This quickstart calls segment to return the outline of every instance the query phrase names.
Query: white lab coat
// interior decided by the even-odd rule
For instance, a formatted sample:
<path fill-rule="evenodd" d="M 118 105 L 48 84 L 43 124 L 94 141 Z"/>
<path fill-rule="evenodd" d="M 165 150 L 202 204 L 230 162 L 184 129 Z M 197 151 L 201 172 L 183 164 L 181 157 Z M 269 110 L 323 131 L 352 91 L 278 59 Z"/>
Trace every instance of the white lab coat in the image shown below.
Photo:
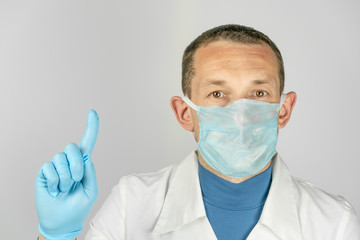
<path fill-rule="evenodd" d="M 160 240 L 213 240 L 217 239 L 207 218 L 203 202 L 198 175 L 197 153 L 193 152 L 177 166 L 171 166 L 154 173 L 126 176 L 121 178 L 118 185 L 114 187 L 111 194 L 90 224 L 90 229 L 86 236 L 85 240 L 145 240 L 149 239 Z M 327 193 L 308 182 L 292 177 L 282 159 L 276 154 L 273 159 L 273 166 L 272 183 L 260 219 L 248 237 L 249 240 L 360 240 L 360 222 L 352 207 L 344 198 Z"/>

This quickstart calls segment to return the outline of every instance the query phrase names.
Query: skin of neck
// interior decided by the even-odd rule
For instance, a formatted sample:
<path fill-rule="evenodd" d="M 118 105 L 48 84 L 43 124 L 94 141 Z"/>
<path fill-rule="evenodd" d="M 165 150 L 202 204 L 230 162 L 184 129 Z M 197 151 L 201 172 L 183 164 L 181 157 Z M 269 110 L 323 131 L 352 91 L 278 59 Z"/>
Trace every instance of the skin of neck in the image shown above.
<path fill-rule="evenodd" d="M 214 169 L 210 166 L 208 164 L 203 158 L 199 152 L 200 151 L 196 151 L 196 152 L 198 156 L 199 162 L 201 165 L 202 166 L 209 171 L 219 177 L 233 183 L 240 183 L 245 181 L 267 170 L 270 166 L 272 162 L 271 160 L 267 163 L 265 167 L 263 168 L 258 172 L 254 174 L 247 177 L 230 177 L 222 174 Z"/>

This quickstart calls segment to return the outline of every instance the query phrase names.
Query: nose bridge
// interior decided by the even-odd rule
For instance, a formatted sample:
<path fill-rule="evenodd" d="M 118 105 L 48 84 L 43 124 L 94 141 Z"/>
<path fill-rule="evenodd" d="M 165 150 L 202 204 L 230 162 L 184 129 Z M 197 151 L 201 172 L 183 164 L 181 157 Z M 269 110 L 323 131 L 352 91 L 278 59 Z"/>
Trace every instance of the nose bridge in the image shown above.
<path fill-rule="evenodd" d="M 243 71 L 235 71 L 232 75 L 228 80 L 230 81 L 229 85 L 231 86 L 231 90 L 230 88 L 231 93 L 230 96 L 231 98 L 227 105 L 229 105 L 233 103 L 238 100 L 242 99 L 246 99 L 248 96 L 249 86 L 250 82 L 246 79 L 246 76 Z"/>
<path fill-rule="evenodd" d="M 252 88 L 252 81 L 250 81 L 248 76 L 242 72 L 238 74 L 236 81 L 234 81 L 233 96 L 234 94 L 234 101 L 241 99 L 247 98 L 249 90 Z"/>

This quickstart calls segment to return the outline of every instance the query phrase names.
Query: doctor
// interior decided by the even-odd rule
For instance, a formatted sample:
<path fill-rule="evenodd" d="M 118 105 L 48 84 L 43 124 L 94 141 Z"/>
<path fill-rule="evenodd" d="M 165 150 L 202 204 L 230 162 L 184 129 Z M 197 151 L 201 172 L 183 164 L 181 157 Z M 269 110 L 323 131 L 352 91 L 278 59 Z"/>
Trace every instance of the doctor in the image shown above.
<path fill-rule="evenodd" d="M 284 67 L 280 51 L 267 36 L 252 28 L 236 25 L 224 25 L 206 31 L 192 42 L 184 52 L 182 67 L 182 87 L 185 97 L 173 97 L 170 102 L 177 120 L 184 129 L 193 133 L 198 147 L 178 165 L 169 167 L 153 173 L 122 177 L 91 223 L 85 239 L 92 240 L 159 239 L 230 240 L 234 239 L 267 240 L 277 239 L 290 240 L 310 239 L 329 240 L 360 240 L 360 222 L 352 207 L 344 198 L 327 193 L 308 182 L 292 177 L 276 149 L 278 130 L 284 128 L 289 120 L 296 101 L 296 92 L 290 92 L 284 95 Z M 95 144 L 98 128 L 98 116 L 92 109 L 88 116 L 87 129 L 79 147 L 75 144 L 69 144 L 62 153 L 55 155 L 52 161 L 44 164 L 40 170 L 36 182 L 36 202 L 39 221 L 40 239 L 73 239 L 82 230 L 82 224 L 89 212 L 97 196 L 97 189 L 95 171 L 90 156 Z"/>

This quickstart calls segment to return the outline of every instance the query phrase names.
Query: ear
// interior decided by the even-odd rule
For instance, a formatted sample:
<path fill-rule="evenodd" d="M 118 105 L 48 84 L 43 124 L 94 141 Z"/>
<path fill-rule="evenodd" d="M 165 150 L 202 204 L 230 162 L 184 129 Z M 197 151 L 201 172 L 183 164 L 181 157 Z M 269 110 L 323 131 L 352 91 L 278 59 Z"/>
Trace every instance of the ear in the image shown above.
<path fill-rule="evenodd" d="M 181 97 L 177 96 L 175 96 L 171 98 L 170 103 L 172 109 L 177 119 L 177 120 L 184 129 L 188 131 L 194 131 L 194 125 L 191 113 L 191 110 L 189 106 L 183 101 Z"/>
<path fill-rule="evenodd" d="M 284 128 L 289 120 L 290 120 L 291 114 L 296 102 L 297 96 L 295 92 L 289 92 L 287 94 L 283 104 L 280 109 L 279 113 L 278 124 L 278 128 Z"/>

